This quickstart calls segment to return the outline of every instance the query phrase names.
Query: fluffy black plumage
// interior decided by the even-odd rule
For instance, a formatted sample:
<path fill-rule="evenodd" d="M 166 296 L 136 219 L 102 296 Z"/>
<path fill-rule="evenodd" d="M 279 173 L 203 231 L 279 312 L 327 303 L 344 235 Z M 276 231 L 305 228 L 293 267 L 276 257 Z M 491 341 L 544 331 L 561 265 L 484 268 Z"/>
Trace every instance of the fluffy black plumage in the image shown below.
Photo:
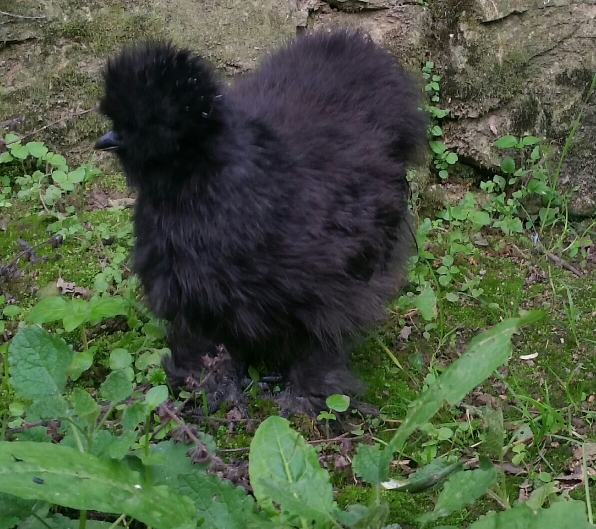
<path fill-rule="evenodd" d="M 346 369 L 350 346 L 359 333 L 382 318 L 384 303 L 395 295 L 413 245 L 407 202 L 406 165 L 424 140 L 425 120 L 419 108 L 418 88 L 389 55 L 360 32 L 340 30 L 300 37 L 268 56 L 257 71 L 227 87 L 216 79 L 212 69 L 202 58 L 164 43 L 151 43 L 127 49 L 108 62 L 100 111 L 113 121 L 113 130 L 98 141 L 97 148 L 115 150 L 128 181 L 138 192 L 134 216 L 136 240 L 133 265 L 143 284 L 151 311 L 170 322 L 169 344 L 173 352 L 168 374 L 176 376 L 211 368 L 217 344 L 224 344 L 234 365 L 210 389 L 223 397 L 235 394 L 224 388 L 237 382 L 236 366 L 264 361 L 268 368 L 278 370 L 287 376 L 289 395 L 301 398 L 302 408 L 312 412 L 324 407 L 324 399 L 332 393 L 354 393 L 359 385 Z"/>

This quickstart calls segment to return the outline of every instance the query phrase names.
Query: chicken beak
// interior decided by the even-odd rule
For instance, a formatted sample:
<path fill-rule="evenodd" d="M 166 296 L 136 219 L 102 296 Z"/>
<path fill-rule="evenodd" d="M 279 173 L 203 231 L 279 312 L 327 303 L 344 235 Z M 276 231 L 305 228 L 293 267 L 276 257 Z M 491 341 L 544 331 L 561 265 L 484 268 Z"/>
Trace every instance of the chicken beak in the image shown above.
<path fill-rule="evenodd" d="M 97 141 L 93 149 L 107 151 L 112 151 L 116 150 L 121 147 L 121 142 L 119 136 L 112 130 L 110 130 L 100 138 Z"/>

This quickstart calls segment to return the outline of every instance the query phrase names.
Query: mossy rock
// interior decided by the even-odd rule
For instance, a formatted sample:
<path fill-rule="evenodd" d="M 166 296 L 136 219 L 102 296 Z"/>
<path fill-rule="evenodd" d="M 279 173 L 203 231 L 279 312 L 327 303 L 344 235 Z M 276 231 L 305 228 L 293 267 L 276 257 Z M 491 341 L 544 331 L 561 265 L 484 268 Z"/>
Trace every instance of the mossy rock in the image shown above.
<path fill-rule="evenodd" d="M 5 129 L 28 134 L 44 127 L 35 137 L 75 161 L 86 161 L 91 153 L 93 142 L 105 129 L 107 124 L 94 110 L 80 115 L 83 110 L 93 109 L 101 92 L 101 71 L 107 57 L 125 44 L 149 38 L 167 39 L 200 52 L 215 63 L 224 75 L 252 68 L 269 47 L 296 33 L 286 4 L 277 0 L 267 0 L 258 6 L 234 0 L 195 2 L 188 0 L 156 4 L 147 0 L 130 1 L 78 2 L 74 0 L 52 0 L 42 3 L 26 1 L 5 3 L 2 9 L 13 14 L 36 18 L 23 18 L 1 15 L 0 36 L 5 44 L 0 44 L 0 119 Z"/>

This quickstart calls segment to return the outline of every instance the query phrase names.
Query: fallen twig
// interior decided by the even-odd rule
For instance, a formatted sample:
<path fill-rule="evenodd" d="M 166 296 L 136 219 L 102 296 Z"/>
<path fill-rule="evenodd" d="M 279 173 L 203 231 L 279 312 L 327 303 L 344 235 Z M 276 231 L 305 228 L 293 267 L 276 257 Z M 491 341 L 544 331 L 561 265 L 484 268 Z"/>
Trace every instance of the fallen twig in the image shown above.
<path fill-rule="evenodd" d="M 169 407 L 167 402 L 159 406 L 160 412 L 164 412 L 170 419 L 177 423 L 179 427 L 190 440 L 195 444 L 195 447 L 188 452 L 192 452 L 191 457 L 192 461 L 195 463 L 209 462 L 209 469 L 212 471 L 217 471 L 227 469 L 228 465 L 219 457 L 211 453 L 204 443 L 196 437 L 192 429 L 187 426 Z"/>
<path fill-rule="evenodd" d="M 570 271 L 578 277 L 583 277 L 583 272 L 577 269 L 556 255 L 543 249 L 542 250 L 549 259 L 560 266 Z"/>
<path fill-rule="evenodd" d="M 577 269 L 567 262 L 555 254 L 547 250 L 539 239 L 535 239 L 535 247 L 541 252 L 549 259 L 556 264 L 570 271 L 578 277 L 583 277 L 583 272 Z"/>
<path fill-rule="evenodd" d="M 26 116 L 22 115 L 14 118 L 10 119 L 0 122 L 0 128 L 8 128 L 18 124 L 24 121 Z"/>
<path fill-rule="evenodd" d="M 75 112 L 71 114 L 61 118 L 42 127 L 24 135 L 17 139 L 6 143 L 7 146 L 35 135 L 59 123 L 73 119 L 81 116 L 91 112 L 91 111 L 95 110 L 96 106 L 85 110 Z"/>
<path fill-rule="evenodd" d="M 549 251 L 543 246 L 541 242 L 537 240 L 535 243 L 534 247 L 543 254 L 554 263 L 571 272 L 578 277 L 583 277 L 583 271 L 579 270 L 555 254 Z M 514 244 L 511 246 L 518 251 L 525 259 L 529 258 Z"/>
<path fill-rule="evenodd" d="M 17 14 L 3 11 L 0 11 L 0 15 L 2 15 L 14 18 L 20 19 L 35 20 L 44 19 L 47 17 L 42 15 L 40 16 L 30 16 Z"/>
<path fill-rule="evenodd" d="M 12 268 L 23 257 L 27 255 L 33 255 L 36 249 L 46 244 L 51 244 L 54 248 L 58 246 L 61 242 L 61 235 L 52 235 L 45 240 L 33 246 L 27 244 L 22 241 L 20 245 L 22 249 L 23 248 L 21 252 L 17 254 L 14 258 L 5 265 L 0 266 L 0 277 L 6 277 Z"/>

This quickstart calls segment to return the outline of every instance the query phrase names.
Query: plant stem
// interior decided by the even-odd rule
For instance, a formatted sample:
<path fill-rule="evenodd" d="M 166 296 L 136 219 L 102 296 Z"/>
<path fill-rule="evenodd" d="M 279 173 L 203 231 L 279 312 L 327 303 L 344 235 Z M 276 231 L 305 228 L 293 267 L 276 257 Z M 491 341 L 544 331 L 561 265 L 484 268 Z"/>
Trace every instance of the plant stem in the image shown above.
<path fill-rule="evenodd" d="M 587 470 L 588 468 L 587 464 L 586 449 L 586 445 L 584 442 L 582 445 L 582 461 L 583 473 L 584 485 L 585 489 L 588 520 L 591 525 L 593 522 L 593 516 L 592 509 L 591 500 L 589 492 L 589 479 Z"/>
<path fill-rule="evenodd" d="M 144 454 L 147 459 L 149 455 L 150 431 L 151 412 L 149 412 L 146 419 L 145 426 L 145 431 Z M 150 469 L 149 465 L 145 465 L 145 470 L 146 480 L 149 485 L 151 480 L 150 477 Z"/>
<path fill-rule="evenodd" d="M 4 371 L 1 388 L 3 393 L 8 393 L 10 387 L 9 384 L 9 372 L 8 351 L 8 347 L 3 347 L 4 350 L 3 355 L 3 363 Z M 2 423 L 0 427 L 0 441 L 4 441 L 5 439 L 9 418 L 9 411 L 7 406 L 2 415 Z"/>
<path fill-rule="evenodd" d="M 101 420 L 95 428 L 95 431 L 100 431 L 102 428 L 105 422 L 111 413 L 114 407 L 111 403 L 108 408 L 108 409 L 104 415 Z"/>
<path fill-rule="evenodd" d="M 121 514 L 117 519 L 117 520 L 112 523 L 108 529 L 114 529 L 124 520 L 126 515 L 125 514 Z"/>
<path fill-rule="evenodd" d="M 48 529 L 53 529 L 46 521 L 35 512 L 32 512 L 31 515 L 34 518 L 41 524 Z"/>
<path fill-rule="evenodd" d="M 83 323 L 79 326 L 80 330 L 81 340 L 84 351 L 88 351 L 89 347 L 88 346 L 88 342 L 86 336 L 84 323 Z"/>
<path fill-rule="evenodd" d="M 82 453 L 85 453 L 85 450 L 82 444 L 81 438 L 79 434 L 79 428 L 72 420 L 68 419 L 67 419 L 72 429 L 73 435 L 75 439 L 77 446 L 78 450 Z"/>
<path fill-rule="evenodd" d="M 82 510 L 80 512 L 79 525 L 79 529 L 85 529 L 86 524 L 87 512 L 88 511 Z"/>

